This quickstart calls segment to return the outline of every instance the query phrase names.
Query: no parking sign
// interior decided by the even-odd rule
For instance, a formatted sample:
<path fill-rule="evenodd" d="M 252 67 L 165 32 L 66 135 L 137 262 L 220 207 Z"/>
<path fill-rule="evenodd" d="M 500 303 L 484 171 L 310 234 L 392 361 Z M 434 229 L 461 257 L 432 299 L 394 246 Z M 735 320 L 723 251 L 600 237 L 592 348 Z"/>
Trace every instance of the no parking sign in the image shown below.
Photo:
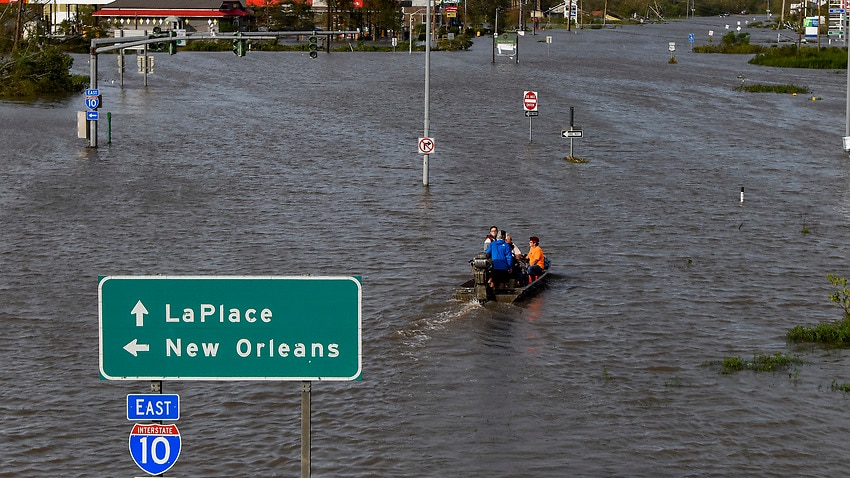
<path fill-rule="evenodd" d="M 136 464 L 144 471 L 152 475 L 160 475 L 170 469 L 175 463 L 179 455 L 181 446 L 181 438 L 176 425 L 148 424 L 138 424 L 134 425 L 129 438 L 129 447 L 130 453 Z"/>

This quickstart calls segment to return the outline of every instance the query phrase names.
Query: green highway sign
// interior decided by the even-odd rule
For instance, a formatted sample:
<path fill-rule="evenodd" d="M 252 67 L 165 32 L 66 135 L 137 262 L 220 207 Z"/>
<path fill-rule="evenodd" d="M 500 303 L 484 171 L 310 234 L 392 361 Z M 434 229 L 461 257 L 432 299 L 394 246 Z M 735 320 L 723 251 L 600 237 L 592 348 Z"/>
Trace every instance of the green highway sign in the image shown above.
<path fill-rule="evenodd" d="M 362 364 L 361 323 L 361 283 L 357 277 L 224 277 L 109 276 L 100 278 L 98 283 L 100 374 L 104 380 L 354 380 L 359 378 Z"/>

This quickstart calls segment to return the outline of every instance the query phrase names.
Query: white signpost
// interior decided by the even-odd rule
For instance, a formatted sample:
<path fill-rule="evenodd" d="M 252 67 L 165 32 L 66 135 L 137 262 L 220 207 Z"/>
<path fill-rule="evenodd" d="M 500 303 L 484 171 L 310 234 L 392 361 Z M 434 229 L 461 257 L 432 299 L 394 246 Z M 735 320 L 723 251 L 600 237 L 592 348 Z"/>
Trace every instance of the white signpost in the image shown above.
<path fill-rule="evenodd" d="M 538 96 L 536 91 L 524 91 L 523 98 L 523 107 L 525 116 L 529 118 L 529 143 L 531 143 L 533 137 L 532 120 L 534 116 L 538 116 Z"/>

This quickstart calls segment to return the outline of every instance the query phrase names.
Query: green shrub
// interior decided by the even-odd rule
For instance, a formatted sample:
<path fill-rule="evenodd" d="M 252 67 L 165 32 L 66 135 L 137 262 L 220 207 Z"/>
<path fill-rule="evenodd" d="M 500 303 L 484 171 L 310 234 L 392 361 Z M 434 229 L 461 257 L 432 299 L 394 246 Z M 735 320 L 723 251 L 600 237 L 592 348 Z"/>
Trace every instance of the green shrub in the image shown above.
<path fill-rule="evenodd" d="M 33 98 L 46 95 L 65 95 L 82 91 L 88 85 L 88 77 L 80 75 L 71 75 L 69 70 L 73 63 L 73 59 L 68 55 L 54 47 L 49 46 L 32 50 L 28 49 L 17 52 L 9 59 L 2 60 L 0 64 L 0 97 L 7 98 Z"/>
<path fill-rule="evenodd" d="M 777 48 L 769 48 L 757 54 L 748 63 L 764 66 L 795 68 L 824 69 L 845 69 L 847 65 L 847 52 L 846 48 L 832 47 L 822 48 L 804 47 L 798 48 L 794 45 L 787 45 Z"/>
<path fill-rule="evenodd" d="M 820 343 L 837 346 L 845 346 L 850 344 L 850 318 L 846 318 L 840 321 L 828 323 L 821 323 L 811 327 L 799 325 L 792 328 L 786 335 L 787 339 L 792 342 L 801 342 Z"/>

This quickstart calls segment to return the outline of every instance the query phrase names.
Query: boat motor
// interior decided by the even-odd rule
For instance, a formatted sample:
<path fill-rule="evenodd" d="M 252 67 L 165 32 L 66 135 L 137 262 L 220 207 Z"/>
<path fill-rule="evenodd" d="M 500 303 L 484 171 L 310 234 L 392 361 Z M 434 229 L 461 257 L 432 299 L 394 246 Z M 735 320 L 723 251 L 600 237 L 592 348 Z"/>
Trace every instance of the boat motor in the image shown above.
<path fill-rule="evenodd" d="M 488 282 L 492 268 L 492 261 L 484 251 L 476 255 L 475 258 L 470 261 L 471 262 L 473 274 L 475 281 L 474 290 L 475 288 L 475 298 L 482 302 L 487 300 L 490 293 L 488 286 Z"/>

